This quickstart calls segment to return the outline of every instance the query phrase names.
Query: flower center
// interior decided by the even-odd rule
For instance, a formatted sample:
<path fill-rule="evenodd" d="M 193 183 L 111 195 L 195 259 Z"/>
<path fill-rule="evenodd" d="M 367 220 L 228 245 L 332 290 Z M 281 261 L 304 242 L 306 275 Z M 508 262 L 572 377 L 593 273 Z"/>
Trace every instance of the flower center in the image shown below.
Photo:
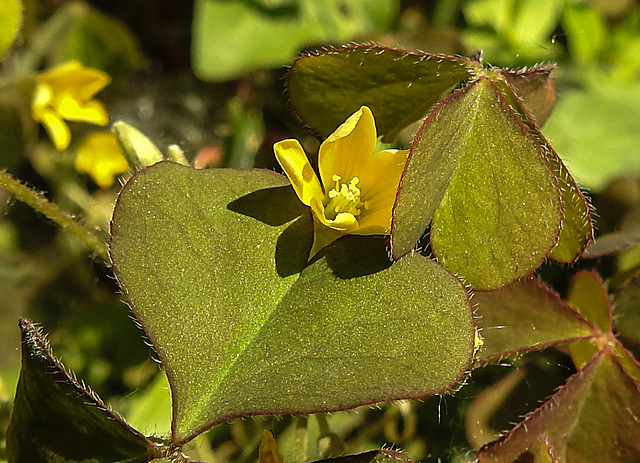
<path fill-rule="evenodd" d="M 362 208 L 369 210 L 369 201 L 362 202 L 360 199 L 360 190 L 357 186 L 360 178 L 354 177 L 347 183 L 341 183 L 342 178 L 335 173 L 332 177 L 332 181 L 335 182 L 335 187 L 328 192 L 328 199 L 325 200 L 325 217 L 329 220 L 335 220 L 336 216 L 341 213 L 348 213 L 357 217 L 361 212 Z"/>

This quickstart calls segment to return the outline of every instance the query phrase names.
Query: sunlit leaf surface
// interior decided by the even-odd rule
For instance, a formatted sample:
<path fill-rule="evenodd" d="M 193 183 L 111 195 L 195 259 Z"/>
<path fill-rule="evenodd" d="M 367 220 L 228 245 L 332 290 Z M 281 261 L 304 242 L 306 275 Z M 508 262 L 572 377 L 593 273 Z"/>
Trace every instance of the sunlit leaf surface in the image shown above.
<path fill-rule="evenodd" d="M 388 135 L 392 139 L 397 131 L 427 114 L 430 108 L 462 81 L 469 79 L 471 61 L 465 58 L 414 53 L 381 47 L 361 46 L 352 46 L 329 51 L 324 53 L 301 57 L 294 62 L 289 72 L 287 89 L 293 108 L 304 122 L 323 136 L 330 134 L 350 115 L 364 105 L 370 107 L 375 117 L 379 135 Z"/>
<path fill-rule="evenodd" d="M 365 403 L 422 395 L 445 390 L 457 382 L 468 366 L 473 348 L 474 328 L 467 294 L 461 282 L 440 266 L 419 254 L 411 255 L 391 265 L 383 238 L 346 236 L 329 247 L 305 268 L 312 237 L 311 217 L 283 176 L 264 170 L 241 171 L 229 169 L 197 170 L 163 162 L 135 175 L 122 191 L 113 219 L 111 252 L 115 271 L 136 314 L 153 343 L 167 372 L 174 402 L 173 439 L 180 442 L 217 423 L 237 416 L 271 413 L 308 413 L 348 408 Z"/>
<path fill-rule="evenodd" d="M 531 133 L 504 101 L 497 87 L 488 78 L 480 78 L 442 102 L 433 109 L 416 137 L 399 190 L 394 211 L 391 241 L 393 258 L 399 258 L 411 250 L 431 221 L 431 246 L 439 262 L 477 289 L 489 289 L 501 287 L 533 271 L 551 251 L 557 240 L 562 218 L 560 193 L 557 180 L 542 148 Z"/>

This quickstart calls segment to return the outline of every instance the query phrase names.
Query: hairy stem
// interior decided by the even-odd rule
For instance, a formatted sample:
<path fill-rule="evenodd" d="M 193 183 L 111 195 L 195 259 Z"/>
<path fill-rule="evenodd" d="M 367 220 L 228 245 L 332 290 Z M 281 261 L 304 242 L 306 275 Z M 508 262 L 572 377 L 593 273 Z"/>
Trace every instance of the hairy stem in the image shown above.
<path fill-rule="evenodd" d="M 17 199 L 25 203 L 58 225 L 64 230 L 79 238 L 88 248 L 106 262 L 109 261 L 108 253 L 106 244 L 101 240 L 90 230 L 79 223 L 53 203 L 46 198 L 39 192 L 27 186 L 14 178 L 5 171 L 0 171 L 0 186 L 6 190 Z"/>

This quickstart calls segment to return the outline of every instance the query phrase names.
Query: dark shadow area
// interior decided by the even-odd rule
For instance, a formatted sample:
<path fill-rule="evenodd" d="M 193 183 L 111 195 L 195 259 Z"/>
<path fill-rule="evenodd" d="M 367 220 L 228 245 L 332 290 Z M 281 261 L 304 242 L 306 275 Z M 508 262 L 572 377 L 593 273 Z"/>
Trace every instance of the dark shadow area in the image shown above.
<path fill-rule="evenodd" d="M 337 277 L 343 279 L 349 279 L 377 273 L 391 266 L 392 263 L 389 256 L 388 247 L 388 237 L 346 235 L 333 243 L 318 254 L 318 258 L 325 258 L 328 266 Z"/>
<path fill-rule="evenodd" d="M 256 219 L 266 224 L 273 226 L 278 226 L 288 222 L 308 212 L 308 208 L 301 203 L 291 186 L 283 186 L 258 190 L 243 196 L 231 202 L 227 205 L 227 209 Z"/>
<path fill-rule="evenodd" d="M 276 265 L 276 270 L 279 276 L 284 277 L 299 273 L 306 267 L 310 250 L 313 242 L 313 222 L 310 211 L 307 211 L 281 233 L 277 240 L 275 257 Z"/>
<path fill-rule="evenodd" d="M 284 277 L 299 273 L 306 266 L 313 239 L 313 222 L 309 208 L 302 204 L 290 186 L 283 186 L 258 190 L 241 197 L 229 203 L 227 209 L 240 214 L 251 217 L 270 226 L 280 226 L 288 222 L 295 221 L 282 232 L 277 241 L 275 254 L 276 270 L 279 276 Z"/>

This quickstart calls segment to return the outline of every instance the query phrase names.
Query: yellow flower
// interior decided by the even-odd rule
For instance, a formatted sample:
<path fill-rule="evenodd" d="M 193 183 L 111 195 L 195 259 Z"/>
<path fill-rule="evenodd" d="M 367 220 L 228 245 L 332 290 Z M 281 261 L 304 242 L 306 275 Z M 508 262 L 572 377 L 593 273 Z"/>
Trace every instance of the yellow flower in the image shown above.
<path fill-rule="evenodd" d="M 32 102 L 32 117 L 43 124 L 58 151 L 66 149 L 70 143 L 71 135 L 65 120 L 87 122 L 103 126 L 108 123 L 108 115 L 102 103 L 91 98 L 110 83 L 110 76 L 97 69 L 84 67 L 80 62 L 74 60 L 61 65 L 45 73 L 39 75 L 36 79 L 36 87 Z"/>
<path fill-rule="evenodd" d="M 78 148 L 75 167 L 78 172 L 89 174 L 96 183 L 102 188 L 108 188 L 113 184 L 115 176 L 125 172 L 130 168 L 120 149 L 114 134 L 110 132 L 99 132 L 85 137 Z"/>
<path fill-rule="evenodd" d="M 312 210 L 314 218 L 314 242 L 310 254 L 310 258 L 333 241 L 346 234 L 367 235 L 386 235 L 390 233 L 392 209 L 409 150 L 384 150 L 375 152 L 377 137 L 374 118 L 369 107 L 363 106 L 347 120 L 321 144 L 318 155 L 320 179 L 315 174 L 300 143 L 293 139 L 277 142 L 274 146 L 275 156 L 289 179 L 299 199 Z"/>

